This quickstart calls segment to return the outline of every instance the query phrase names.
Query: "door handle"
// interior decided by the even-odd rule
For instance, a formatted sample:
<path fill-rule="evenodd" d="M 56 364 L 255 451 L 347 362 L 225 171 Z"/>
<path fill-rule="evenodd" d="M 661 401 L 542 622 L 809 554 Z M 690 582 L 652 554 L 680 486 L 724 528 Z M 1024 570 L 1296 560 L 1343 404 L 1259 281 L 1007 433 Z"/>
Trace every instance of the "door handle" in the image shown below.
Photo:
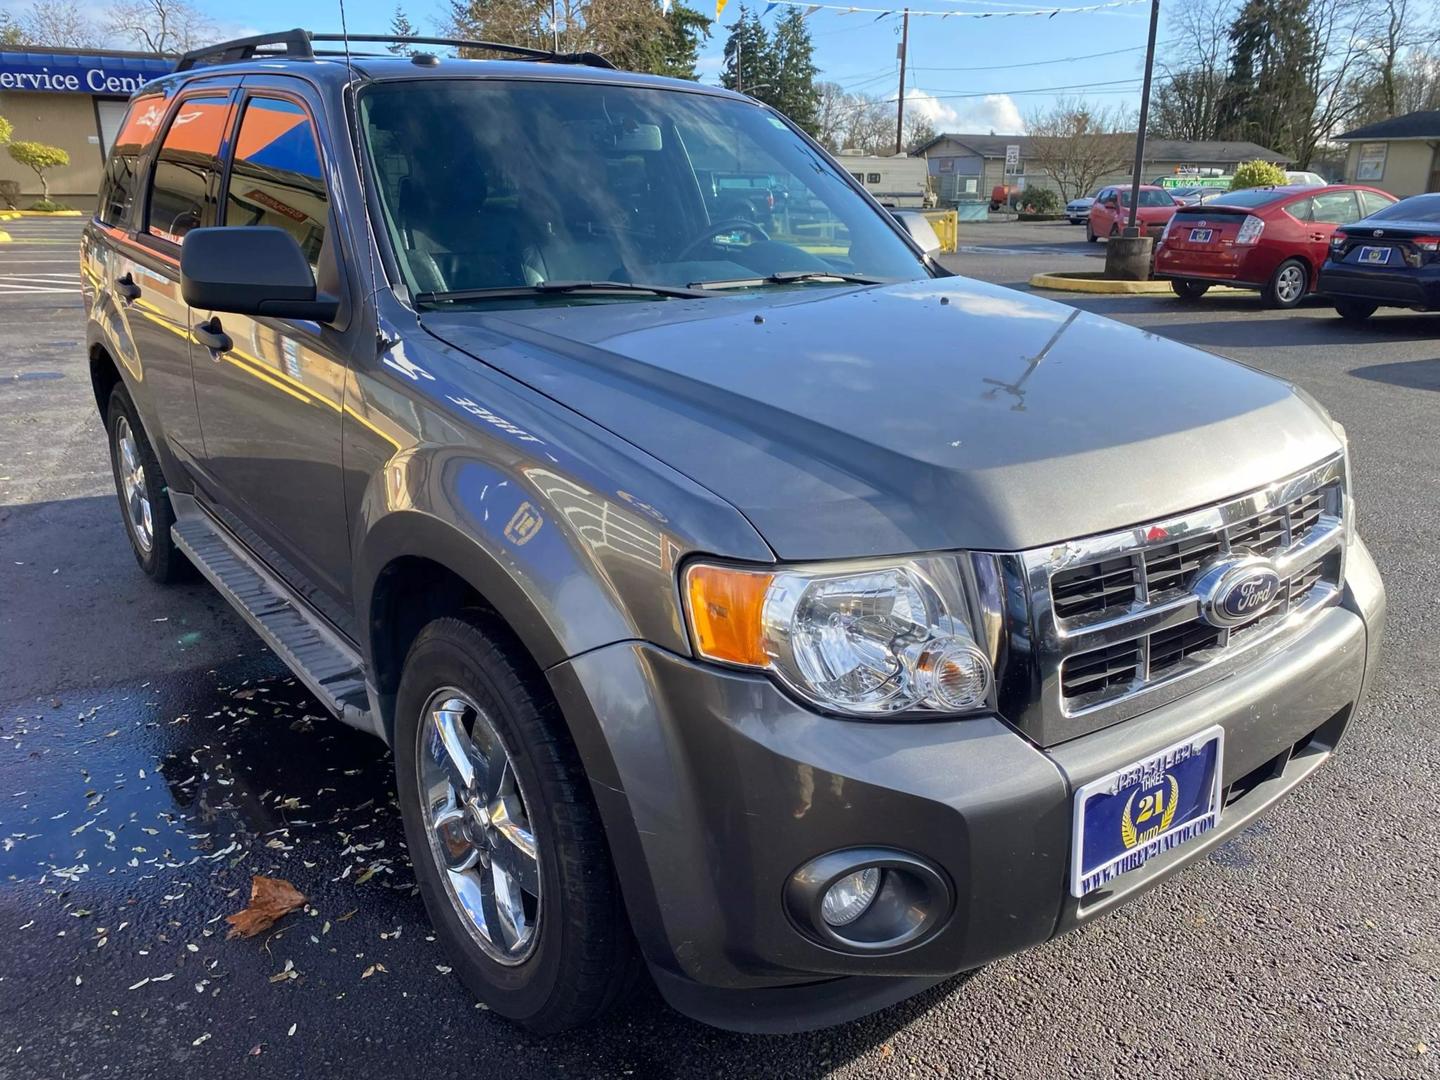
<path fill-rule="evenodd" d="M 194 339 L 210 351 L 212 360 L 219 360 L 220 356 L 233 348 L 233 342 L 230 336 L 225 333 L 217 316 L 212 316 L 209 320 L 196 324 L 192 331 Z"/>
<path fill-rule="evenodd" d="M 127 305 L 138 299 L 141 294 L 141 289 L 134 281 L 132 273 L 128 272 L 115 281 L 115 291 Z"/>

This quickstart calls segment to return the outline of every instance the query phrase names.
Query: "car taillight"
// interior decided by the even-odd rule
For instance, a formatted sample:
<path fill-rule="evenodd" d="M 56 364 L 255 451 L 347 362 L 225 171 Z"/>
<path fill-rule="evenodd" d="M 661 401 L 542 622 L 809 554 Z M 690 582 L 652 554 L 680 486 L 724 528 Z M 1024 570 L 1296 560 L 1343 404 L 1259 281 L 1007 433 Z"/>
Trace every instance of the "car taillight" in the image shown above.
<path fill-rule="evenodd" d="M 767 209 L 774 211 L 773 210 L 775 206 L 775 198 L 773 192 L 767 192 Z"/>
<path fill-rule="evenodd" d="M 1174 220 L 1173 215 L 1165 224 L 1159 239 L 1160 244 L 1164 242 L 1170 233 Z"/>
<path fill-rule="evenodd" d="M 1413 242 L 1422 252 L 1433 254 L 1440 252 L 1440 236 L 1427 236 L 1415 238 Z"/>
<path fill-rule="evenodd" d="M 1332 234 L 1329 244 L 1331 250 L 1337 252 L 1344 247 L 1346 236 L 1344 233 L 1338 231 Z"/>
<path fill-rule="evenodd" d="M 1247 215 L 1243 221 L 1238 231 L 1234 242 L 1237 246 L 1252 245 L 1258 241 L 1264 229 L 1264 221 L 1253 215 Z"/>

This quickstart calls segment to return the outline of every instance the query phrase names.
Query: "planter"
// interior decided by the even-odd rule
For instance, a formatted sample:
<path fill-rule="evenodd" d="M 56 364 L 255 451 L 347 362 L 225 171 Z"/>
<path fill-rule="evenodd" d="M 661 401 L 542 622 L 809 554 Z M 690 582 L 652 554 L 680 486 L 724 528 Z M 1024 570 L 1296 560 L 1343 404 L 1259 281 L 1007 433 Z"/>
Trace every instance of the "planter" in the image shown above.
<path fill-rule="evenodd" d="M 1021 212 L 1018 216 L 1019 222 L 1039 222 L 1062 221 L 1067 220 L 1065 213 L 1027 213 Z"/>

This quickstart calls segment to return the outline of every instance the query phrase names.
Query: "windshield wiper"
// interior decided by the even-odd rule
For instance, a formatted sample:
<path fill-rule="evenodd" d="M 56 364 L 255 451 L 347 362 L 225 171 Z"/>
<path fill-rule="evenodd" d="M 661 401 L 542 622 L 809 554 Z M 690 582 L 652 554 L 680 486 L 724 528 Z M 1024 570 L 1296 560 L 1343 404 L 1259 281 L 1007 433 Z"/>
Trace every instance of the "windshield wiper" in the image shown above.
<path fill-rule="evenodd" d="M 869 285 L 883 284 L 883 279 L 835 271 L 803 270 L 792 270 L 751 277 L 692 282 L 690 288 L 699 290 L 728 288 L 753 287 L 769 284 L 787 284 L 810 281 L 833 281 Z"/>
<path fill-rule="evenodd" d="M 414 300 L 419 303 L 460 302 L 474 300 L 524 298 L 550 294 L 621 293 L 645 294 L 670 298 L 703 298 L 707 294 L 698 288 L 603 280 L 587 281 L 569 281 L 554 280 L 530 285 L 505 286 L 447 291 L 420 292 L 414 295 Z"/>

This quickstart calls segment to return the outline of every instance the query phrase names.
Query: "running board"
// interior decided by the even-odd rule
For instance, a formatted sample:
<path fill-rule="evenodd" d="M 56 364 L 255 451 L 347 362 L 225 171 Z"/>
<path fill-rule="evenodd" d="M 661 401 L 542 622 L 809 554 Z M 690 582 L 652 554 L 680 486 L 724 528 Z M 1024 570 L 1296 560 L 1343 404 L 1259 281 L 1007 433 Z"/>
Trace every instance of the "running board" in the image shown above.
<path fill-rule="evenodd" d="M 191 505 L 175 505 L 178 518 L 170 530 L 175 543 L 197 569 L 245 619 L 268 646 L 336 717 L 362 730 L 377 733 L 370 710 L 362 660 L 356 651 L 319 620 L 291 591 L 193 502 L 172 492 L 172 501 Z"/>

